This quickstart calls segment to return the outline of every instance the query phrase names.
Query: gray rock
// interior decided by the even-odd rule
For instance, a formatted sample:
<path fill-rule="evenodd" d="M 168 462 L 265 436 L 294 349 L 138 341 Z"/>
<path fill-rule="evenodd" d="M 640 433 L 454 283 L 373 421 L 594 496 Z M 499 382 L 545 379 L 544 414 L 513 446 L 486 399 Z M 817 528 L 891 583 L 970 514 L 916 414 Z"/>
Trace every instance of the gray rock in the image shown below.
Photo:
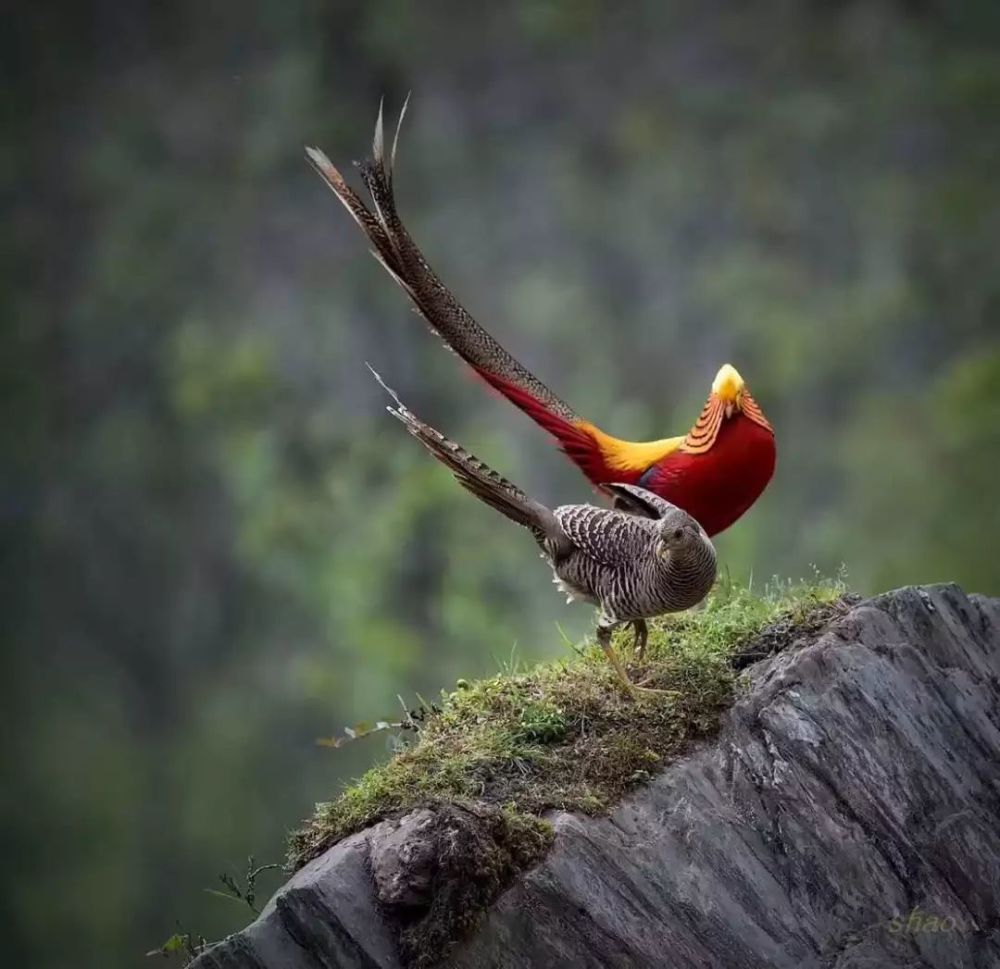
<path fill-rule="evenodd" d="M 953 585 L 905 589 L 859 604 L 816 637 L 746 669 L 746 686 L 713 741 L 667 768 L 601 820 L 554 812 L 555 842 L 545 861 L 521 875 L 495 902 L 474 934 L 448 956 L 451 967 L 739 969 L 753 967 L 836 969 L 997 969 L 1000 957 L 1000 601 L 969 596 Z M 197 969 L 397 968 L 401 911 L 426 903 L 436 851 L 428 812 L 416 812 L 397 822 L 384 822 L 341 843 L 298 872 L 277 894 L 255 923 L 198 958 Z"/>
<path fill-rule="evenodd" d="M 438 843 L 434 836 L 435 811 L 425 809 L 408 815 L 397 828 L 385 837 L 372 842 L 372 871 L 377 897 L 385 906 L 420 909 L 430 904 Z"/>

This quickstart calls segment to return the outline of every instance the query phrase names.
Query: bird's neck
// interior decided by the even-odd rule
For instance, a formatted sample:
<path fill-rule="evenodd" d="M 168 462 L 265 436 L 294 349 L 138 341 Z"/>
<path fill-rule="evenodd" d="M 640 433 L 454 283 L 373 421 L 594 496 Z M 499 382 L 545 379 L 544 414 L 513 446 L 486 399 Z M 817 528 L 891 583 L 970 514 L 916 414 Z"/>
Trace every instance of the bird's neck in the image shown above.
<path fill-rule="evenodd" d="M 665 561 L 660 560 L 658 567 L 663 587 L 676 591 L 683 590 L 686 599 L 690 599 L 683 608 L 687 608 L 696 604 L 706 595 L 714 583 L 717 569 L 716 558 L 713 546 L 706 543 L 671 552 Z"/>

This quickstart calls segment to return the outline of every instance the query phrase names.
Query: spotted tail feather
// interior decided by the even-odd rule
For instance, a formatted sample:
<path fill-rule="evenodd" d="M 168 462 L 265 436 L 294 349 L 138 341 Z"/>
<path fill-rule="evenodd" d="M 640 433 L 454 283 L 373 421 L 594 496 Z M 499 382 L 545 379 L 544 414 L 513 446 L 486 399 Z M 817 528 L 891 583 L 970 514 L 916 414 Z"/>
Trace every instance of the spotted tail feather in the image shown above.
<path fill-rule="evenodd" d="M 524 410 L 522 404 L 504 389 L 509 386 L 528 396 L 538 407 L 567 424 L 578 419 L 570 408 L 500 345 L 458 302 L 433 271 L 400 219 L 395 204 L 393 185 L 393 169 L 399 133 L 398 123 L 387 161 L 382 109 L 380 105 L 372 149 L 372 157 L 357 167 L 373 202 L 370 210 L 352 190 L 329 159 L 319 149 L 307 148 L 307 157 L 347 209 L 372 244 L 373 254 L 399 286 L 405 291 L 433 331 L 458 355 L 493 386 Z M 405 103 L 399 124 L 406 109 Z"/>

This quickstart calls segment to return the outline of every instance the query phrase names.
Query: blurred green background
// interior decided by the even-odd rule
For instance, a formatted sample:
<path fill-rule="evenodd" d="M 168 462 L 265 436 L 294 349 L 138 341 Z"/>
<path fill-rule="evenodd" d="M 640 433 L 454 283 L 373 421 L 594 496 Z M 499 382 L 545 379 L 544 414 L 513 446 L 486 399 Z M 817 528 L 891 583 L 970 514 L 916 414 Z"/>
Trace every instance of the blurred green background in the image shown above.
<path fill-rule="evenodd" d="M 371 258 L 358 231 L 302 157 L 312 143 L 343 164 L 365 155 L 380 94 L 393 109 L 413 89 L 396 175 L 401 209 L 440 274 L 479 319 L 563 397 L 610 433 L 638 438 L 684 432 L 698 413 L 718 364 L 739 367 L 778 432 L 779 471 L 761 502 L 717 543 L 729 572 L 746 582 L 846 568 L 852 586 L 866 593 L 905 583 L 956 579 L 970 590 L 1000 594 L 1000 326 L 1000 6 L 993 2 L 552 3 L 252 2 L 107 3 L 22 5 L 2 34 L 2 438 L 4 779 L 0 796 L 5 960 L 37 968 L 136 966 L 176 925 L 217 937 L 246 921 L 246 910 L 202 892 L 246 859 L 280 860 L 285 831 L 386 750 L 382 735 L 333 752 L 313 744 L 350 721 L 393 714 L 397 693 L 426 695 L 509 661 L 558 655 L 589 627 L 588 609 L 564 607 L 527 537 L 469 498 L 393 423 L 362 363 L 370 359 L 416 409 L 545 501 L 586 500 L 587 484 L 523 415 L 483 391 L 437 344 Z"/>

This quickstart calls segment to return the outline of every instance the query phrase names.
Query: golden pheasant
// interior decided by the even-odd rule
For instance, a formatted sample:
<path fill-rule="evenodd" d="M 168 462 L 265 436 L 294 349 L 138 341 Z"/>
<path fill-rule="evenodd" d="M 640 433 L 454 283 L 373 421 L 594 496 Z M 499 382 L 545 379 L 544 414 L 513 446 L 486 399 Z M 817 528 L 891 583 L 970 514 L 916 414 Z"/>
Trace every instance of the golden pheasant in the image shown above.
<path fill-rule="evenodd" d="M 563 451 L 599 489 L 612 495 L 612 483 L 635 484 L 652 492 L 690 513 L 711 536 L 731 526 L 759 497 L 774 473 L 776 454 L 774 431 L 737 370 L 727 363 L 719 369 L 700 415 L 687 434 L 645 442 L 616 439 L 581 417 L 516 360 L 471 317 L 434 273 L 397 215 L 392 180 L 399 126 L 386 164 L 381 106 L 374 135 L 372 158 L 358 167 L 372 200 L 372 210 L 365 205 L 326 156 L 316 148 L 306 148 L 308 158 L 368 237 L 378 261 L 407 294 L 433 331 L 481 377 L 556 438 Z"/>

